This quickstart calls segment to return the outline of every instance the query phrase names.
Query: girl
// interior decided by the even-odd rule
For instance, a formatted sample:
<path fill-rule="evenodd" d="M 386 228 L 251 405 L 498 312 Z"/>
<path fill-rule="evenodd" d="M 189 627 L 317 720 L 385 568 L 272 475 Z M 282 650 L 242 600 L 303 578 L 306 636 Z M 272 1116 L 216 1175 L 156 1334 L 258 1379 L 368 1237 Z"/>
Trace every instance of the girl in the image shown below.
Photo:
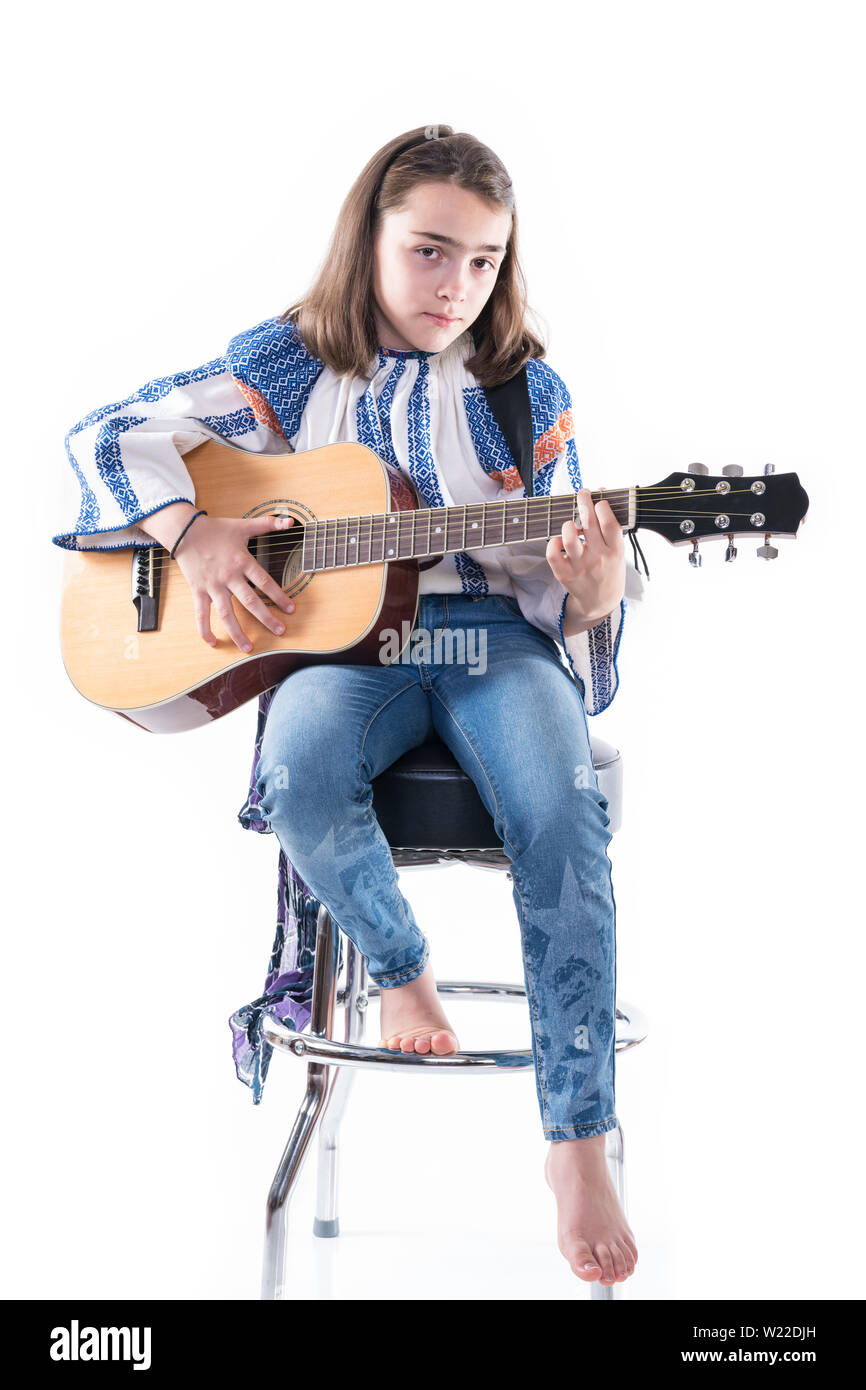
<path fill-rule="evenodd" d="M 417 629 L 426 635 L 424 661 L 373 666 L 317 664 L 291 674 L 271 691 L 254 778 L 254 794 L 265 826 L 367 960 L 370 976 L 380 987 L 382 1047 L 447 1055 L 459 1045 L 436 990 L 427 941 L 399 887 L 390 850 L 371 808 L 370 782 L 404 753 L 437 733 L 475 782 L 509 854 L 522 942 L 539 1102 L 548 1151 L 544 1175 L 558 1202 L 558 1245 L 578 1278 L 613 1283 L 631 1275 L 638 1254 L 604 1159 L 605 1133 L 615 1127 L 615 908 L 607 850 L 610 819 L 593 767 L 586 714 L 606 709 L 619 685 L 615 661 L 625 612 L 626 566 L 621 528 L 609 505 L 581 488 L 569 394 L 528 326 L 512 184 L 499 158 L 475 138 L 445 126 L 420 128 L 391 141 L 372 157 L 348 194 L 321 272 L 306 299 L 232 340 L 227 354 L 191 372 L 152 381 L 127 401 L 93 412 L 70 431 L 66 447 L 78 484 L 76 522 L 52 540 L 69 549 L 156 544 L 172 550 L 193 593 L 198 634 L 212 645 L 211 607 L 240 651 L 252 652 L 259 627 L 281 634 L 295 606 L 255 559 L 246 542 L 286 521 L 199 515 L 182 454 L 214 435 L 260 454 L 307 450 L 344 439 L 364 442 L 410 477 L 428 507 L 519 497 L 522 481 L 481 388 L 509 380 L 526 362 L 533 418 L 535 495 L 577 492 L 581 526 L 569 521 L 552 540 L 450 553 L 422 572 Z M 478 628 L 484 639 L 484 670 L 443 657 L 437 630 Z"/>

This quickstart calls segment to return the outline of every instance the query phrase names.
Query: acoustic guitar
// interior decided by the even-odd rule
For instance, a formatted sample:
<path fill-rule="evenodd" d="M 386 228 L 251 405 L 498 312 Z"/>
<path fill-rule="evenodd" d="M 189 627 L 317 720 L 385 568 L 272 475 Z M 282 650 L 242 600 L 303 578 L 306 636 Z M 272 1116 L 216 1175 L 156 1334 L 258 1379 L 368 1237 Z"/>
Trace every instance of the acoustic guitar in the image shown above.
<path fill-rule="evenodd" d="M 372 665 L 398 661 L 417 619 L 421 570 L 447 553 L 546 542 L 569 520 L 579 521 L 576 493 L 434 508 L 424 508 L 410 479 L 363 444 L 339 443 L 303 452 L 264 456 L 209 440 L 183 456 L 195 488 L 195 504 L 213 516 L 253 517 L 274 512 L 294 519 L 286 530 L 253 537 L 247 543 L 256 559 L 296 605 L 281 636 L 269 632 L 233 597 L 234 608 L 254 646 L 248 654 L 239 650 L 212 609 L 213 648 L 197 634 L 192 593 L 177 562 L 158 544 L 107 551 L 71 551 L 65 556 L 61 606 L 61 644 L 65 670 L 83 697 L 151 732 L 179 732 L 203 725 L 232 711 L 303 666 L 330 662 Z M 795 537 L 809 502 L 795 473 L 744 477 L 738 465 L 710 477 L 704 465 L 695 464 L 654 484 L 592 491 L 593 503 L 606 498 L 624 531 L 651 529 L 675 545 L 691 545 L 690 560 L 699 564 L 698 542 L 711 537 L 727 538 L 726 560 L 734 559 L 736 536 L 760 536 L 759 556 L 775 558 L 771 536 Z M 398 634 L 385 648 L 382 633 Z"/>

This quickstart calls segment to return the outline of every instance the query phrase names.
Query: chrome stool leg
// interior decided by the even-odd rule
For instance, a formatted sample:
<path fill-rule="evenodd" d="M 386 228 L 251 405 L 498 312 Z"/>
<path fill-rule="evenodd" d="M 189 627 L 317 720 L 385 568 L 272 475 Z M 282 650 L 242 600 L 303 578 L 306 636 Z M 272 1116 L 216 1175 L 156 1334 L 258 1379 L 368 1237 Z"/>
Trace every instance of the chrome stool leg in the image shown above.
<path fill-rule="evenodd" d="M 624 1139 L 622 1127 L 619 1122 L 616 1127 L 605 1134 L 605 1156 L 608 1168 L 624 1213 L 627 1218 L 625 1183 L 624 1152 Z M 591 1285 L 591 1299 L 610 1301 L 620 1299 L 622 1286 L 618 1284 L 604 1285 L 598 1280 L 594 1280 Z"/>
<path fill-rule="evenodd" d="M 339 1219 L 337 1207 L 338 1177 L 338 1134 L 355 1074 L 354 1069 L 346 1067 L 326 1068 L 334 1073 L 330 1088 L 330 1096 L 319 1131 L 319 1149 L 316 1212 L 313 1228 L 314 1235 L 325 1238 L 339 1236 Z M 368 976 L 366 960 L 348 937 L 343 937 L 346 956 L 346 987 L 340 998 L 346 1009 L 345 1040 L 348 1044 L 363 1042 L 366 1018 Z"/>
<path fill-rule="evenodd" d="M 327 1108 L 330 1097 L 330 1068 L 325 1064 L 309 1061 L 307 1069 L 307 1088 L 268 1195 L 262 1280 L 262 1299 L 273 1300 L 282 1298 L 284 1284 L 288 1207 L 306 1158 L 310 1141 Z M 332 1037 L 336 996 L 340 934 L 323 905 L 318 914 L 310 1035 Z"/>
<path fill-rule="evenodd" d="M 459 1072 L 468 1075 L 514 1075 L 534 1066 L 532 1049 L 464 1052 L 444 1057 L 394 1053 L 380 1047 L 363 1046 L 366 1011 L 370 998 L 379 996 L 379 987 L 369 984 L 365 960 L 332 920 L 325 906 L 319 906 L 310 1031 L 303 1034 L 272 1018 L 264 1019 L 263 1036 L 277 1050 L 307 1060 L 307 1089 L 268 1197 L 262 1299 L 281 1299 L 284 1288 L 288 1205 L 300 1175 L 313 1134 L 319 1128 L 319 1164 L 314 1234 L 324 1238 L 339 1236 L 337 1205 L 338 1133 L 347 1102 L 351 1070 L 360 1067 L 391 1071 Z M 526 1002 L 525 985 L 457 981 L 437 983 L 439 994 L 476 1000 Z M 622 1000 L 616 1006 L 616 1049 L 618 1053 L 639 1045 L 647 1035 L 647 1023 L 640 1011 Z M 605 1159 L 625 1211 L 624 1145 L 621 1125 L 605 1134 Z M 610 1301 L 621 1296 L 621 1286 L 592 1282 L 591 1297 Z M 348 1007 L 344 1042 L 334 1038 L 334 1015 L 338 1002 Z M 338 990 L 341 939 L 346 947 L 347 989 Z"/>

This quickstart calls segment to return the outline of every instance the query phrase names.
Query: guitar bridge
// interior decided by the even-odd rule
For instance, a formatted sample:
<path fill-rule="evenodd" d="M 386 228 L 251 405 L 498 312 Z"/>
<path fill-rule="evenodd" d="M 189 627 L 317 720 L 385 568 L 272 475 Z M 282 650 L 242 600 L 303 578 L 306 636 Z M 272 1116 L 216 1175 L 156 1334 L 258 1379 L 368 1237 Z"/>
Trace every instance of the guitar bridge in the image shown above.
<path fill-rule="evenodd" d="M 156 557 L 165 553 L 162 547 L 161 546 L 134 547 L 132 558 L 132 601 L 137 610 L 137 628 L 138 632 L 157 631 L 159 622 L 159 596 L 162 567 L 165 562 Z"/>

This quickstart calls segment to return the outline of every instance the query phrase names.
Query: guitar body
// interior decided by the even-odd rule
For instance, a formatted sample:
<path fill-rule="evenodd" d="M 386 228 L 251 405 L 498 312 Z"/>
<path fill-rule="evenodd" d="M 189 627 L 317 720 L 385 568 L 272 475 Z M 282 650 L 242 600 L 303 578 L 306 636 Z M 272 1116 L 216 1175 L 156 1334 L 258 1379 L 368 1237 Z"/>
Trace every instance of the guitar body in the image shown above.
<path fill-rule="evenodd" d="M 295 516 L 294 526 L 250 539 L 250 551 L 295 603 L 294 613 L 281 615 L 287 630 L 280 636 L 270 632 L 232 595 L 233 609 L 254 647 L 250 653 L 240 651 L 211 607 L 211 626 L 218 643 L 212 648 L 198 634 L 191 591 L 179 567 L 162 547 L 70 552 L 65 556 L 61 608 L 61 645 L 65 669 L 81 695 L 151 732 L 179 732 L 212 722 L 307 665 L 324 663 L 379 664 L 382 652 L 380 633 L 387 628 L 398 634 L 397 658 L 417 617 L 420 572 L 417 558 L 303 572 L 293 531 L 300 536 L 305 522 L 417 510 L 419 497 L 410 481 L 364 445 L 343 442 L 299 453 L 263 456 L 210 440 L 183 456 L 194 485 L 196 506 L 215 516 L 245 517 L 278 512 Z M 136 579 L 146 587 L 154 569 L 159 570 L 151 630 L 139 630 L 139 610 L 133 601 Z"/>

